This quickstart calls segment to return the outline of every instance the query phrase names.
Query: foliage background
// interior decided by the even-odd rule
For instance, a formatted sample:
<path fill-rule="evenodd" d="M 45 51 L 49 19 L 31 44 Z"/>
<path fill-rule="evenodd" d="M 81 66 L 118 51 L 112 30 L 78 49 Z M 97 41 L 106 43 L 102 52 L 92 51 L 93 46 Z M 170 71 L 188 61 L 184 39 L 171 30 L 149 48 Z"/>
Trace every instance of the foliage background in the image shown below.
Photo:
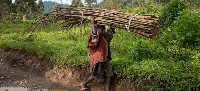
<path fill-rule="evenodd" d="M 160 16 L 160 20 L 164 19 L 160 24 L 160 26 L 167 24 L 165 27 L 161 27 L 162 32 L 155 39 L 151 40 L 147 40 L 142 38 L 138 36 L 127 32 L 128 31 L 117 30 L 111 43 L 112 58 L 111 65 L 112 63 L 115 72 L 118 76 L 130 79 L 130 82 L 134 82 L 150 90 L 161 90 L 184 91 L 198 91 L 200 88 L 200 47 L 199 45 L 200 41 L 199 37 L 200 33 L 200 16 L 199 9 L 190 2 L 186 0 L 182 1 L 183 0 L 168 1 L 164 2 L 161 0 L 153 0 L 157 3 L 151 3 L 143 2 L 135 4 L 136 6 L 119 7 L 115 8 L 122 11 L 131 13 L 146 14 L 155 14 Z M 49 62 L 53 62 L 63 66 L 68 65 L 75 67 L 79 67 L 87 69 L 89 72 L 89 65 L 87 56 L 88 56 L 86 47 L 88 38 L 91 32 L 91 28 L 90 24 L 85 24 L 85 32 L 80 32 L 82 27 L 74 27 L 67 32 L 65 28 L 60 28 L 57 23 L 44 27 L 39 31 L 33 32 L 33 34 L 28 33 L 24 36 L 20 36 L 24 30 L 30 26 L 32 20 L 22 21 L 16 17 L 22 16 L 18 14 L 11 14 L 9 21 L 0 21 L 0 47 L 6 49 L 16 49 L 25 50 L 29 52 L 37 53 L 41 59 L 43 57 L 49 59 Z M 170 19 L 170 21 L 166 21 L 166 19 Z"/>

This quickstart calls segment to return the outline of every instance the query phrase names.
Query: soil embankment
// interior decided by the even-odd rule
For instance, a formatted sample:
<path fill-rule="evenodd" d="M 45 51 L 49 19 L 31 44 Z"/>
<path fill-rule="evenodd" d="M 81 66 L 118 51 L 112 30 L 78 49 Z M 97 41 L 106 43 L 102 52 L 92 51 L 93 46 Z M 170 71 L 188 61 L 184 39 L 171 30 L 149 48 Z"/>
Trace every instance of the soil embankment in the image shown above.
<path fill-rule="evenodd" d="M 90 76 L 89 71 L 79 68 L 74 68 L 66 66 L 67 67 L 60 67 L 56 65 L 48 63 L 48 60 L 44 58 L 38 58 L 36 54 L 30 53 L 24 52 L 26 51 L 14 50 L 4 50 L 0 49 L 0 86 L 3 87 L 23 87 L 28 88 L 33 90 L 46 89 L 63 89 L 67 91 L 79 91 L 79 84 L 85 80 Z M 90 86 L 92 91 L 105 91 L 106 80 L 101 78 L 91 83 Z M 112 90 L 117 91 L 130 91 L 137 90 L 135 89 L 141 90 L 140 88 L 133 84 L 131 88 L 128 88 L 128 86 L 124 87 L 125 86 L 119 86 L 118 83 L 119 82 L 116 78 L 112 83 Z"/>

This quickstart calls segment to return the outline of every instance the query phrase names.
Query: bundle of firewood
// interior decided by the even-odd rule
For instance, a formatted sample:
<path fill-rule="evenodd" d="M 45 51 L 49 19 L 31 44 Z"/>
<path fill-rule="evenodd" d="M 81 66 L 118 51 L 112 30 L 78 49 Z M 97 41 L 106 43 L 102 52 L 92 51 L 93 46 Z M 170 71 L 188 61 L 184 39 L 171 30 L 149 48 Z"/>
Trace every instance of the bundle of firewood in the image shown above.
<path fill-rule="evenodd" d="M 148 14 L 137 14 L 127 13 L 120 11 L 104 9 L 93 9 L 81 7 L 66 7 L 64 8 L 60 8 L 49 13 L 43 15 L 43 17 L 41 21 L 44 23 L 55 22 L 59 21 L 63 21 L 63 24 L 67 27 L 69 27 L 71 25 L 86 23 L 90 22 L 90 17 L 93 16 L 95 17 L 95 21 L 98 23 L 96 24 L 109 26 L 111 27 L 120 29 L 127 30 L 134 33 L 144 37 L 147 38 L 152 38 L 156 36 L 159 32 L 159 29 L 157 21 L 158 21 L 158 17 L 154 15 Z"/>

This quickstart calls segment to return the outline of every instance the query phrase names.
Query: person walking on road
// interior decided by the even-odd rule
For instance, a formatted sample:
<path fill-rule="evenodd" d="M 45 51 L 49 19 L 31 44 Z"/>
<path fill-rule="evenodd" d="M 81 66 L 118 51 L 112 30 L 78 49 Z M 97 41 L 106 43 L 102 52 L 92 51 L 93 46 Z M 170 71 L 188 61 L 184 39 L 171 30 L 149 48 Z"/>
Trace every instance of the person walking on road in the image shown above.
<path fill-rule="evenodd" d="M 112 67 L 112 64 L 111 66 L 110 62 L 112 59 L 111 57 L 110 46 L 109 46 L 111 41 L 113 38 L 113 34 L 115 33 L 114 28 L 110 28 L 105 31 L 106 30 L 105 26 L 99 25 L 97 25 L 94 19 L 94 17 L 91 17 L 90 22 L 91 20 L 92 30 L 92 34 L 90 36 L 87 47 L 88 49 L 88 54 L 90 65 L 90 71 L 91 75 L 87 80 L 82 83 L 81 83 L 80 87 L 82 91 L 88 91 L 89 89 L 87 85 L 89 83 L 101 76 L 105 75 L 107 79 L 106 91 L 110 91 L 110 86 L 111 78 L 114 74 Z"/>

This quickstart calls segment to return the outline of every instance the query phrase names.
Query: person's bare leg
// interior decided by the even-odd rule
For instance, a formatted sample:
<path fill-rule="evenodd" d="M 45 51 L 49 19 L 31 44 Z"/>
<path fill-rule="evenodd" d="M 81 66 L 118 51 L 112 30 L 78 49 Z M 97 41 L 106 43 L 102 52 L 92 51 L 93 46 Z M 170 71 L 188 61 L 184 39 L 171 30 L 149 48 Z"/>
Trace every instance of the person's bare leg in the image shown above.
<path fill-rule="evenodd" d="M 90 76 L 87 80 L 82 83 L 83 88 L 87 88 L 87 84 L 93 81 L 94 80 L 94 76 Z"/>
<path fill-rule="evenodd" d="M 107 77 L 107 80 L 106 91 L 110 91 L 110 87 L 111 77 Z"/>

